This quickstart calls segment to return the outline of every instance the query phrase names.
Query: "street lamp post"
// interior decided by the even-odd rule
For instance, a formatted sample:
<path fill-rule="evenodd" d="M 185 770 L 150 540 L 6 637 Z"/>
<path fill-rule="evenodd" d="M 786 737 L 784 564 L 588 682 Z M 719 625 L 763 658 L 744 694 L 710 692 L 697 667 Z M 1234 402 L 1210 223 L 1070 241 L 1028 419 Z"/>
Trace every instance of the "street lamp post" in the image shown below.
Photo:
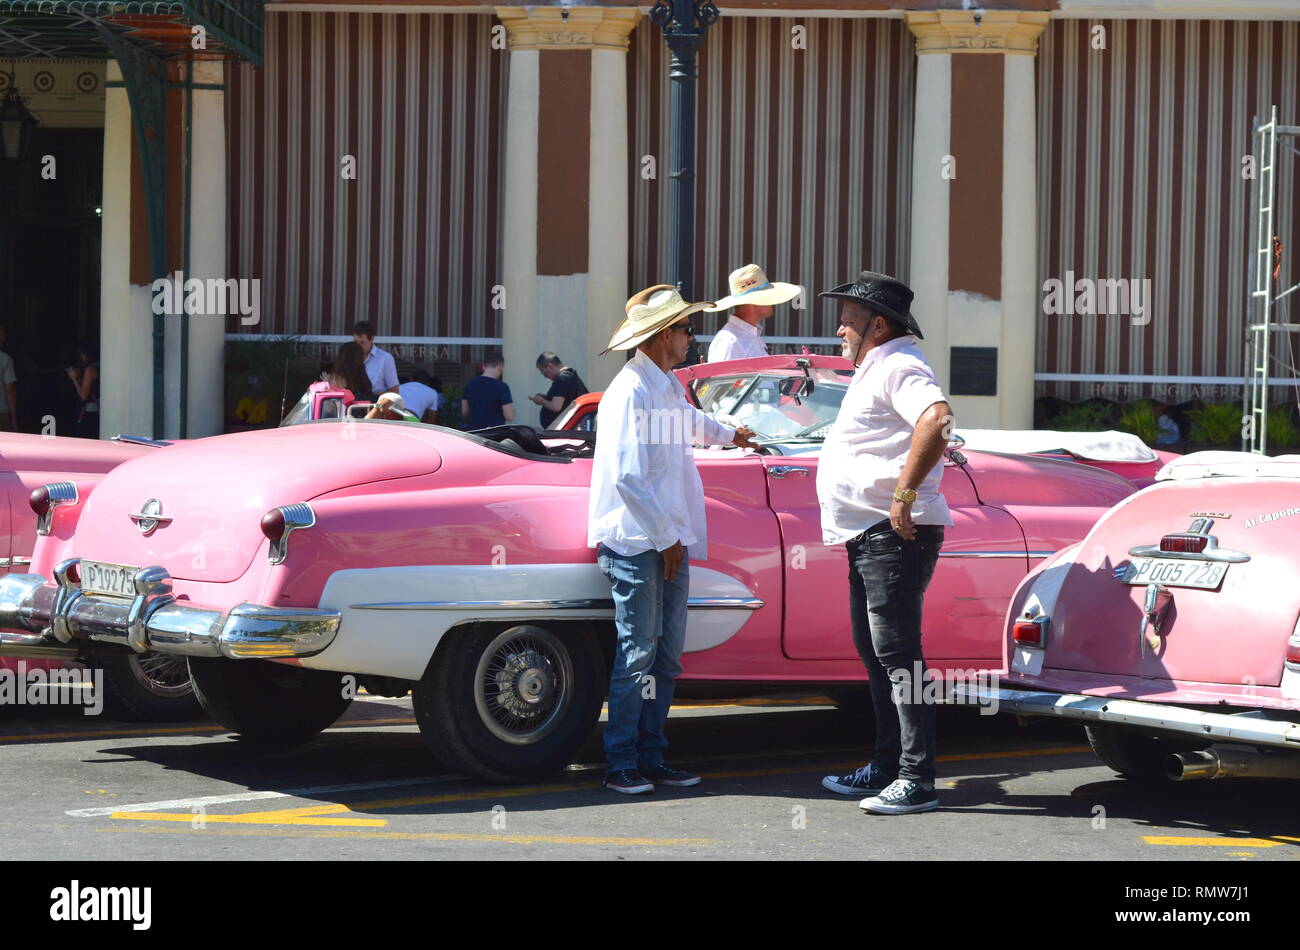
<path fill-rule="evenodd" d="M 695 218 L 694 214 L 695 108 L 696 60 L 704 31 L 719 19 L 719 10 L 711 0 L 657 0 L 648 15 L 660 27 L 671 53 L 670 78 L 669 208 L 668 213 L 668 282 L 678 285 L 684 297 L 693 300 Z"/>

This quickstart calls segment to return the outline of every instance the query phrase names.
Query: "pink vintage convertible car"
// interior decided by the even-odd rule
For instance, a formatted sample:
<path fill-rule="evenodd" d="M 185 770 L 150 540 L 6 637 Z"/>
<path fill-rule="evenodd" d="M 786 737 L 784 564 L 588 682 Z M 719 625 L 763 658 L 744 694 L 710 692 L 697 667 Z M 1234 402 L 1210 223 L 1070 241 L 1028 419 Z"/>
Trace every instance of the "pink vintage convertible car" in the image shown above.
<path fill-rule="evenodd" d="M 1206 779 L 1228 776 L 1300 777 L 1300 586 L 1296 582 L 1300 528 L 1300 455 L 1273 459 L 1243 453 L 1207 452 L 1186 455 L 1163 469 L 1156 484 L 1117 504 L 1082 540 L 1043 562 L 1016 590 L 1006 624 L 1007 675 L 996 693 L 1001 709 L 1023 715 L 1053 715 L 1082 721 L 1099 758 L 1116 771 L 1134 778 Z"/>
<path fill-rule="evenodd" d="M 211 438 L 151 451 L 111 472 L 90 497 L 67 498 L 50 508 L 51 531 L 38 546 L 30 573 L 0 580 L 0 627 L 25 630 L 32 646 L 153 651 L 188 658 L 197 693 L 212 718 L 247 738 L 301 741 L 333 723 L 357 687 L 398 696 L 413 686 L 416 715 L 428 744 L 446 762 L 488 781 L 524 780 L 563 767 L 594 728 L 599 715 L 613 642 L 612 599 L 585 539 L 592 433 L 538 433 L 523 425 L 466 433 L 423 424 L 377 420 L 345 424 L 324 421 Z M 752 371 L 715 377 L 694 367 L 695 391 L 704 407 L 745 419 L 762 434 L 762 450 L 696 449 L 707 497 L 711 558 L 693 567 L 685 678 L 698 681 L 860 685 L 865 674 L 850 639 L 844 548 L 821 545 L 815 477 L 822 437 L 835 414 L 848 376 L 842 360 L 786 357 L 785 372 Z M 998 667 L 1001 625 L 1012 591 L 1032 565 L 1080 539 L 1101 513 L 1134 491 L 1128 479 L 1095 468 L 1040 458 L 950 450 L 942 484 L 954 517 L 926 605 L 927 653 L 937 670 Z"/>

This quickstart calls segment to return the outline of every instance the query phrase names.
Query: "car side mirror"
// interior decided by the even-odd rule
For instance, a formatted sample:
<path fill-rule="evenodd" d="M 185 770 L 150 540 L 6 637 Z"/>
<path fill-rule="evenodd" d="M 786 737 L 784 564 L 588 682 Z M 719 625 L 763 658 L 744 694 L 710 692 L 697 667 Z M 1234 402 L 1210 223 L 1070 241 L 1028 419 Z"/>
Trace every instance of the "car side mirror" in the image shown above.
<path fill-rule="evenodd" d="M 781 395 L 792 397 L 799 400 L 804 397 L 811 395 L 814 390 L 814 382 L 812 378 L 805 376 L 791 376 L 782 380 L 779 387 Z"/>

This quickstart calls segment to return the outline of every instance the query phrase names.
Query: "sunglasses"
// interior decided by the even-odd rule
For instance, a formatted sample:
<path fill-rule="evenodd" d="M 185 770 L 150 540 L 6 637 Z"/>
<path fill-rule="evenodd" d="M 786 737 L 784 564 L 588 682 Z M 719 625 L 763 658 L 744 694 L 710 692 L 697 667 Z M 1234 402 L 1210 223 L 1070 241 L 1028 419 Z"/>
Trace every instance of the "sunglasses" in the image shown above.
<path fill-rule="evenodd" d="M 693 339 L 695 335 L 693 328 L 689 321 L 682 323 L 674 324 L 669 328 L 675 330 L 680 329 L 684 329 L 688 337 Z"/>

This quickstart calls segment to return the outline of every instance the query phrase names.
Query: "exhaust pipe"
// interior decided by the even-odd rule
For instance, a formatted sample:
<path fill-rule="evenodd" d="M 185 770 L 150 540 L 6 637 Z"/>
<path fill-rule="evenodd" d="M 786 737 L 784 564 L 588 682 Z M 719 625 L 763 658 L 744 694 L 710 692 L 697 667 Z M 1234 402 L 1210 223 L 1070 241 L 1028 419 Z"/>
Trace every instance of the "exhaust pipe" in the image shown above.
<path fill-rule="evenodd" d="M 1185 781 L 1234 777 L 1275 778 L 1300 779 L 1300 754 L 1287 751 L 1271 751 L 1261 752 L 1249 747 L 1226 745 L 1217 745 L 1205 750 L 1171 755 L 1166 761 L 1166 774 L 1172 781 Z"/>

